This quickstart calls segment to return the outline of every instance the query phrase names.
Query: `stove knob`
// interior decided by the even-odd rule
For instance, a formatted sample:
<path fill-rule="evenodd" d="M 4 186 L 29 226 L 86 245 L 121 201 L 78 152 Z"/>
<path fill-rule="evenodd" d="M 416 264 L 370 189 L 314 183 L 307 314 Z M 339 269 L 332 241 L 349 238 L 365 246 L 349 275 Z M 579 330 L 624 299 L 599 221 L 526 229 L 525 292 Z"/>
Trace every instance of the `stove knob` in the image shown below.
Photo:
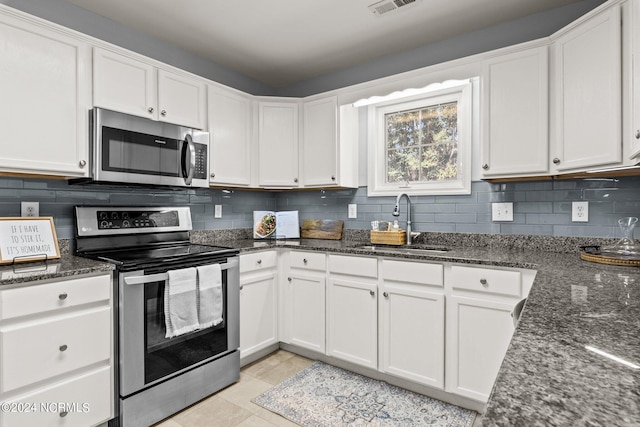
<path fill-rule="evenodd" d="M 122 226 L 126 228 L 130 227 L 130 222 L 128 220 L 124 220 L 122 224 Z"/>
<path fill-rule="evenodd" d="M 105 212 L 101 212 L 100 215 L 100 219 L 103 220 L 107 219 L 108 217 L 107 213 Z"/>
<path fill-rule="evenodd" d="M 100 228 L 107 228 L 109 225 L 110 224 L 106 221 L 101 221 L 100 224 Z"/>

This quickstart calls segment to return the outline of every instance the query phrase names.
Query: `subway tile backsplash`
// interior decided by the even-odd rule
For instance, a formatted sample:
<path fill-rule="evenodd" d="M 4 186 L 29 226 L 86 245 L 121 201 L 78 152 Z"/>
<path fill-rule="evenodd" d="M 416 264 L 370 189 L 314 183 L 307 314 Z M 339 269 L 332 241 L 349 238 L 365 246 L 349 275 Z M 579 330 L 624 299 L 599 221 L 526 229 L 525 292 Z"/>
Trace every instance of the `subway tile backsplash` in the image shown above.
<path fill-rule="evenodd" d="M 640 177 L 622 177 L 614 179 L 581 179 L 499 183 L 477 182 L 472 183 L 472 194 L 461 196 L 412 196 L 412 227 L 414 231 L 452 233 L 509 234 L 545 236 L 596 237 L 609 238 L 620 237 L 617 219 L 626 216 L 640 216 Z M 344 219 L 346 229 L 369 229 L 371 220 L 391 220 L 396 197 L 367 197 L 367 188 L 290 191 L 277 192 L 244 190 L 198 189 L 163 189 L 70 185 L 64 180 L 0 177 L 0 216 L 20 216 L 20 201 L 36 201 L 40 203 L 40 215 L 53 216 L 59 238 L 73 238 L 73 205 L 118 205 L 191 206 L 195 230 L 250 229 L 253 210 L 299 210 L 301 223 L 304 219 Z M 491 217 L 491 202 L 514 202 L 514 222 L 492 222 Z M 572 201 L 589 201 L 589 223 L 571 223 L 571 205 Z M 347 219 L 347 206 L 351 203 L 358 204 L 358 218 Z M 406 200 L 401 200 L 399 223 L 404 228 L 406 217 Z M 223 206 L 223 218 L 214 218 L 214 207 L 217 203 Z"/>

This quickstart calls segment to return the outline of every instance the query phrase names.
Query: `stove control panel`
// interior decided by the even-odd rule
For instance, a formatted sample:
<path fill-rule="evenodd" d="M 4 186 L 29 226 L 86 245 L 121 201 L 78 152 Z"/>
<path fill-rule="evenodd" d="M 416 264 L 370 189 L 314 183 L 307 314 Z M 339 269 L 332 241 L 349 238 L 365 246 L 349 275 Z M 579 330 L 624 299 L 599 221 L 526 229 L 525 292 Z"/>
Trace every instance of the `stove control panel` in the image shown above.
<path fill-rule="evenodd" d="M 146 211 L 98 210 L 96 212 L 98 228 L 100 230 L 122 229 L 133 228 L 139 229 L 142 228 L 154 228 L 177 227 L 181 224 L 177 210 L 153 211 Z"/>

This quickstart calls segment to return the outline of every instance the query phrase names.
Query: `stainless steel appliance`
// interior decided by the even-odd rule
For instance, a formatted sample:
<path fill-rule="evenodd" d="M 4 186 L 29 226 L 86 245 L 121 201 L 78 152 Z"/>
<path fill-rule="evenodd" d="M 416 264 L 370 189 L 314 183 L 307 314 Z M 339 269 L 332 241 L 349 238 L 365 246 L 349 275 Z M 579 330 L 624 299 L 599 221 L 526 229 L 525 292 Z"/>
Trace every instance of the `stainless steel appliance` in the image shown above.
<path fill-rule="evenodd" d="M 203 131 L 98 108 L 91 110 L 91 179 L 76 179 L 73 183 L 115 183 L 191 187 L 209 187 L 209 133 Z"/>
<path fill-rule="evenodd" d="M 110 426 L 148 426 L 239 380 L 239 270 L 238 251 L 228 248 L 193 244 L 189 243 L 189 232 L 192 227 L 189 207 L 106 207 L 75 207 L 76 226 L 75 251 L 77 255 L 114 263 L 116 271 L 114 276 L 115 326 L 115 354 L 117 362 L 115 380 L 116 418 L 110 422 Z M 222 322 L 215 326 L 201 329 L 171 338 L 165 338 L 165 303 L 163 298 L 170 271 L 213 264 L 220 264 L 222 283 Z"/>

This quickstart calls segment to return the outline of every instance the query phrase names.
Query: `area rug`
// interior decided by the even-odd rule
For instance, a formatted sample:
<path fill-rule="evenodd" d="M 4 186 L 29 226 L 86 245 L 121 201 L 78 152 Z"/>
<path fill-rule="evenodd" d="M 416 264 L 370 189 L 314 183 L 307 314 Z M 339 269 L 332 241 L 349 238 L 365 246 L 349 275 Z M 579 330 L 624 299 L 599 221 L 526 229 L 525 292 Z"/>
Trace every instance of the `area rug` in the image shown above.
<path fill-rule="evenodd" d="M 281 415 L 293 422 L 306 427 L 351 426 L 408 426 L 471 427 L 477 413 L 399 388 L 381 381 L 375 380 L 317 361 L 306 368 L 252 400 L 256 404 L 270 411 Z"/>

